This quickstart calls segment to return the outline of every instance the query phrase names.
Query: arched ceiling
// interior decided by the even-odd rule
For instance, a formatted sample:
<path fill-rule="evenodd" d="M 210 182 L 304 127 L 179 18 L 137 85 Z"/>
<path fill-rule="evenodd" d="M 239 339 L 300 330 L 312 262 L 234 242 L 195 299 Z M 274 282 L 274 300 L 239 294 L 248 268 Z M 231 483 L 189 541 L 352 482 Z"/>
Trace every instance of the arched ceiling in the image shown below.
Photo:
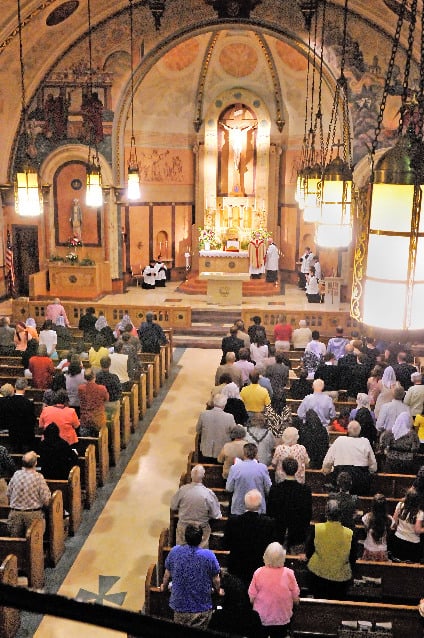
<path fill-rule="evenodd" d="M 243 44 L 243 37 L 225 46 L 223 42 L 228 24 L 233 31 L 237 29 L 237 20 L 220 22 L 211 4 L 205 0 L 166 0 L 160 30 L 156 30 L 148 0 L 133 0 L 136 48 L 140 58 L 144 59 L 147 70 L 149 55 L 159 61 L 166 52 L 170 56 L 162 62 L 162 68 L 168 67 L 171 82 L 183 69 L 195 41 L 179 50 L 170 53 L 173 46 L 191 38 L 191 28 L 197 35 L 203 33 L 205 41 L 215 32 L 221 33 L 214 64 L 216 80 L 226 90 L 225 79 L 230 78 L 233 83 L 240 79 L 260 83 L 260 78 L 253 77 L 257 65 L 255 59 L 261 46 L 258 37 L 271 49 L 270 60 L 265 62 L 263 81 L 276 96 L 273 120 L 278 120 L 278 88 L 281 83 L 281 68 L 278 80 L 273 80 L 273 67 L 281 67 L 281 61 L 285 56 L 280 54 L 277 42 L 270 41 L 274 33 L 281 34 L 280 46 L 284 48 L 284 40 L 305 50 L 307 33 L 299 5 L 303 0 L 260 0 L 243 29 L 250 27 L 256 47 Z M 27 100 L 35 95 L 40 83 L 72 53 L 74 45 L 80 45 L 79 55 L 88 63 L 87 39 L 87 0 L 21 0 L 23 47 Z M 0 21 L 0 127 L 5 155 L 9 155 L 18 124 L 20 111 L 19 57 L 17 25 L 17 0 L 3 0 Z M 350 24 L 364 24 L 370 33 L 393 35 L 396 26 L 398 0 L 349 0 Z M 112 19 L 122 13 L 127 25 L 129 0 L 90 0 L 94 45 L 101 52 L 101 37 L 105 30 L 114 28 Z M 198 77 L 190 77 L 186 87 L 191 86 L 193 103 L 197 100 L 201 86 L 201 72 L 205 63 L 198 65 Z M 330 23 L 345 5 L 345 0 L 327 0 L 327 15 Z M 128 53 L 128 31 L 123 30 L 115 39 L 120 42 L 120 51 Z M 122 67 L 122 90 L 128 80 L 128 64 Z M 373 44 L 373 37 L 359 46 L 369 51 Z M 328 61 L 337 77 L 337 58 Z M 206 88 L 211 92 L 211 80 L 214 76 L 209 73 Z M 190 112 L 190 125 L 199 114 Z M 0 173 L 5 174 L 5 165 L 0 165 Z M 200 52 L 207 51 L 206 41 Z M 355 36 L 358 40 L 358 29 L 353 29 Z"/>

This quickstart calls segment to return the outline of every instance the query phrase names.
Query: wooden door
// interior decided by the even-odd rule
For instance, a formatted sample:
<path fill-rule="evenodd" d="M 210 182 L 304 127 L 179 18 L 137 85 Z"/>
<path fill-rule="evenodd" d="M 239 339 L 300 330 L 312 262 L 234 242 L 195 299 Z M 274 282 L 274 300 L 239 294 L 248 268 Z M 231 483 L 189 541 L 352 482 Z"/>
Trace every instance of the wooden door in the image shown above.
<path fill-rule="evenodd" d="M 17 294 L 20 296 L 29 296 L 29 276 L 39 270 L 38 233 L 38 226 L 29 226 L 13 225 L 12 231 L 15 269 L 16 287 Z"/>

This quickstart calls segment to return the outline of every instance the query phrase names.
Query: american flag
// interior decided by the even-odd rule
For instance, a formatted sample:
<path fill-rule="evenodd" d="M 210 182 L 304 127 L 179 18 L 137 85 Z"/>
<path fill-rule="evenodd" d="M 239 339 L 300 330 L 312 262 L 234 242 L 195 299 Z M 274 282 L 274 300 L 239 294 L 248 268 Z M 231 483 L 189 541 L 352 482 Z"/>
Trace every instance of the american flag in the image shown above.
<path fill-rule="evenodd" d="M 13 297 L 17 296 L 16 295 L 16 284 L 15 277 L 14 260 L 13 247 L 12 245 L 10 232 L 8 229 L 7 233 L 6 254 L 7 281 L 8 285 L 8 294 Z"/>

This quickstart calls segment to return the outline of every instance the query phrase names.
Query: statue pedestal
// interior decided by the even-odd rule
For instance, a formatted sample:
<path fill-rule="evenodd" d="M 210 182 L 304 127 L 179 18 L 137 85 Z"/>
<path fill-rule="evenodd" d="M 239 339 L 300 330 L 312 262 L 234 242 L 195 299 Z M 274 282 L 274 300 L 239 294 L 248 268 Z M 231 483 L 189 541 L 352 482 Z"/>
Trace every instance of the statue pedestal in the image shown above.
<path fill-rule="evenodd" d="M 243 281 L 247 281 L 251 278 L 248 273 L 208 272 L 200 272 L 199 279 L 207 281 L 207 302 L 211 304 L 226 305 L 241 305 L 242 301 L 242 285 Z"/>

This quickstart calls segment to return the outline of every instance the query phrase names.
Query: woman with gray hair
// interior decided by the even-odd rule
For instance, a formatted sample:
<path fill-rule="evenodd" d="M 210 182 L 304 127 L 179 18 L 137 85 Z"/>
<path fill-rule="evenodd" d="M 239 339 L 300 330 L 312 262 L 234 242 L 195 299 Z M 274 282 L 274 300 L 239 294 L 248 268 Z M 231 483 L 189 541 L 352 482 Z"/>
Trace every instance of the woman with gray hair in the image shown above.
<path fill-rule="evenodd" d="M 256 570 L 254 574 L 248 590 L 249 597 L 254 610 L 258 612 L 267 635 L 271 638 L 280 638 L 287 636 L 293 612 L 293 605 L 299 603 L 300 590 L 293 571 L 284 566 L 286 553 L 281 544 L 276 541 L 267 546 L 263 558 L 265 566 Z"/>
<path fill-rule="evenodd" d="M 357 412 L 362 408 L 367 408 L 371 413 L 370 399 L 368 394 L 359 392 L 356 397 L 356 408 L 351 409 L 349 416 L 349 421 L 355 420 Z M 374 420 L 375 422 L 375 417 Z"/>
<path fill-rule="evenodd" d="M 392 431 L 385 431 L 380 439 L 386 455 L 385 471 L 391 473 L 410 474 L 414 474 L 414 459 L 420 447 L 420 441 L 416 432 L 413 427 L 412 418 L 408 412 L 403 412 L 397 417 L 393 426 Z"/>
<path fill-rule="evenodd" d="M 298 469 L 295 476 L 296 480 L 300 483 L 305 483 L 305 472 L 310 460 L 306 448 L 302 445 L 298 444 L 299 434 L 298 430 L 294 427 L 287 427 L 284 431 L 282 436 L 281 443 L 276 449 L 272 460 L 272 464 L 275 469 L 275 481 L 278 483 L 286 479 L 286 475 L 281 464 L 285 458 L 290 457 L 295 458 L 298 463 Z"/>

